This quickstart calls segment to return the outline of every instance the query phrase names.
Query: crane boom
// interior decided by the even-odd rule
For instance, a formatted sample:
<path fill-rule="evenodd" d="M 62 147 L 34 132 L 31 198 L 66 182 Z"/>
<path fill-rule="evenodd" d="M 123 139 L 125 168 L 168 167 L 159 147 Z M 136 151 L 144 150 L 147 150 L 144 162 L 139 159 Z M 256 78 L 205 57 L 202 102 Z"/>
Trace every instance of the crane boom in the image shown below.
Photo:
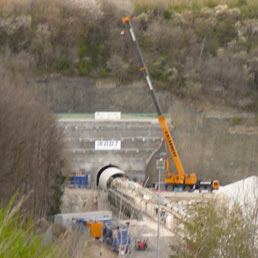
<path fill-rule="evenodd" d="M 169 152 L 174 162 L 178 174 L 170 172 L 169 163 L 169 158 L 166 159 L 166 175 L 164 180 L 167 190 L 174 190 L 178 188 L 189 191 L 196 189 L 203 190 L 203 189 L 211 191 L 215 189 L 219 189 L 219 180 L 209 180 L 203 181 L 199 180 L 197 181 L 197 177 L 195 173 L 190 173 L 192 174 L 185 173 L 180 159 L 166 121 L 165 117 L 162 113 L 152 84 L 148 70 L 146 66 L 142 55 L 135 35 L 133 29 L 130 16 L 122 18 L 122 22 L 126 25 L 130 35 L 131 39 L 136 50 L 136 53 L 141 66 L 140 71 L 142 71 L 144 75 L 147 85 L 155 106 L 157 111 L 158 117 L 159 122 L 164 136 L 164 140 L 168 146 Z M 124 33 L 121 34 L 124 35 Z"/>
<path fill-rule="evenodd" d="M 148 87 L 155 106 L 157 111 L 158 117 L 159 122 L 162 130 L 163 131 L 164 139 L 168 147 L 170 153 L 174 161 L 178 174 L 179 177 L 182 178 L 182 184 L 183 182 L 184 174 L 184 170 L 180 159 L 170 132 L 167 125 L 165 117 L 162 113 L 153 87 L 147 67 L 145 64 L 144 60 L 142 55 L 135 35 L 133 29 L 130 16 L 122 18 L 123 23 L 125 23 L 127 27 L 130 34 L 130 36 L 136 50 L 136 53 L 141 66 L 140 71 L 144 72 L 143 73 Z"/>
<path fill-rule="evenodd" d="M 156 97 L 154 89 L 150 78 L 148 70 L 146 66 L 142 55 L 140 49 L 135 35 L 133 29 L 130 16 L 127 17 L 123 18 L 122 19 L 123 23 L 125 23 L 126 24 L 131 37 L 131 39 L 133 43 L 136 50 L 136 53 L 141 66 L 140 71 L 142 71 L 144 74 L 145 79 L 147 83 L 152 98 L 158 114 L 158 116 L 162 115 L 160 107 Z"/>

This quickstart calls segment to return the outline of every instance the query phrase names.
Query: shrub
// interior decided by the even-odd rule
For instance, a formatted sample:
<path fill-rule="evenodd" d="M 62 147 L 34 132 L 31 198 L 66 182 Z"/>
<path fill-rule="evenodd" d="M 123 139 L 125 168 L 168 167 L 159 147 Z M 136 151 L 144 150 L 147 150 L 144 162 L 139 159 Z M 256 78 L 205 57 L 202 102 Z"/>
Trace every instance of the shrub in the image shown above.
<path fill-rule="evenodd" d="M 237 37 L 238 35 L 235 27 L 236 19 L 233 17 L 227 16 L 226 18 L 219 22 L 217 26 L 215 28 L 215 37 L 216 37 L 218 41 L 220 46 L 224 46 L 233 39 Z"/>
<path fill-rule="evenodd" d="M 172 15 L 172 9 L 167 8 L 167 10 L 166 8 L 163 12 L 164 19 L 169 20 L 171 19 Z"/>
<path fill-rule="evenodd" d="M 224 99 L 229 104 L 234 106 L 238 105 L 238 100 L 242 98 L 247 94 L 250 89 L 248 78 L 245 73 L 243 67 L 241 60 L 238 60 L 227 56 L 223 56 L 219 58 L 210 58 L 204 61 L 201 66 L 200 73 L 200 80 L 202 85 L 204 85 L 203 90 L 203 94 L 210 95 L 216 97 L 216 94 L 220 99 Z M 234 96 L 234 98 L 231 97 Z"/>
<path fill-rule="evenodd" d="M 249 4 L 247 2 L 247 0 L 238 0 L 236 4 L 236 6 L 240 6 L 239 7 Z"/>
<path fill-rule="evenodd" d="M 258 17 L 258 4 L 255 0 L 254 2 L 249 3 L 246 5 L 244 5 L 241 7 L 241 11 L 244 17 L 247 17 L 253 19 L 257 19 Z"/>
<path fill-rule="evenodd" d="M 98 71 L 98 75 L 102 78 L 108 77 L 110 73 L 110 70 L 106 68 L 103 68 Z"/>
<path fill-rule="evenodd" d="M 58 61 L 57 66 L 57 70 L 60 72 L 67 74 L 71 73 L 71 64 L 70 60 L 67 60 L 69 59 L 63 56 L 61 56 Z"/>
<path fill-rule="evenodd" d="M 257 69 L 251 64 L 254 60 L 248 60 L 256 50 L 258 37 L 257 28 L 257 16 L 258 4 L 252 0 L 230 0 L 226 1 L 220 0 L 191 1 L 185 0 L 176 1 L 161 0 L 95 1 L 26 0 L 22 1 L 14 0 L 7 1 L 0 0 L 0 54 L 5 60 L 6 65 L 13 73 L 31 71 L 40 76 L 53 74 L 86 76 L 94 78 L 111 76 L 121 83 L 128 83 L 142 78 L 138 68 L 138 62 L 128 34 L 125 41 L 119 40 L 119 33 L 125 28 L 121 21 L 121 16 L 132 15 L 134 28 L 137 38 L 150 72 L 158 87 L 169 89 L 174 93 L 187 96 L 191 93 L 190 85 L 195 85 L 195 95 L 199 89 L 201 94 L 219 96 L 220 92 L 230 105 L 237 105 L 240 98 L 253 95 L 253 102 L 246 108 L 256 110 L 257 96 Z M 51 96 L 52 88 L 42 94 L 48 95 L 48 100 L 54 100 Z M 194 64 L 189 68 L 188 59 L 194 60 Z M 177 70 L 177 76 L 170 76 L 173 69 Z M 24 66 L 21 61 L 24 56 Z"/>
<path fill-rule="evenodd" d="M 15 194 L 5 208 L 1 207 L 0 210 L 0 232 L 1 236 L 0 241 L 0 257 L 24 258 L 31 257 L 37 257 L 41 258 L 50 257 L 62 257 L 55 246 L 52 244 L 44 244 L 44 235 L 40 236 L 34 236 L 34 229 L 32 223 L 25 224 L 21 218 L 21 215 L 18 215 L 17 213 L 22 202 L 22 200 L 15 205 L 14 203 L 15 199 Z"/>
<path fill-rule="evenodd" d="M 243 119 L 242 117 L 233 117 L 231 121 L 231 125 L 234 126 L 238 125 L 242 123 Z"/>
<path fill-rule="evenodd" d="M 130 76 L 128 71 L 129 69 L 129 64 L 124 62 L 121 57 L 117 55 L 113 55 L 109 60 L 107 64 L 108 64 L 108 67 L 111 71 L 113 76 L 117 79 L 119 83 L 130 80 Z"/>
<path fill-rule="evenodd" d="M 257 252 L 257 245 L 255 244 L 256 234 L 255 230 L 250 231 L 251 224 L 257 229 L 257 225 L 253 224 L 253 221 L 247 217 L 246 218 L 241 208 L 236 204 L 230 208 L 227 203 L 219 202 L 214 200 L 191 209 L 188 213 L 192 215 L 184 223 L 183 233 L 186 237 L 178 243 L 172 243 L 172 253 L 170 257 L 172 258 L 211 257 L 254 257 Z"/>
<path fill-rule="evenodd" d="M 89 59 L 85 58 L 84 59 L 79 61 L 78 67 L 78 71 L 80 76 L 88 75 L 92 69 L 92 67 L 90 63 Z"/>

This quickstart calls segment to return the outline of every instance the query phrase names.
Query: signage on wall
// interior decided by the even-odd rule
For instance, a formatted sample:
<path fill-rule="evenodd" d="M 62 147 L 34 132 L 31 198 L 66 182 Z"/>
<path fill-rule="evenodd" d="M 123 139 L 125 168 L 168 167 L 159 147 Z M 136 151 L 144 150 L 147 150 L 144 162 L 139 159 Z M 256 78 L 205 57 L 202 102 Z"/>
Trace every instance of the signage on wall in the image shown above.
<path fill-rule="evenodd" d="M 95 120 L 119 120 L 121 117 L 121 112 L 95 112 Z"/>
<path fill-rule="evenodd" d="M 95 143 L 95 150 L 120 150 L 121 148 L 121 141 L 119 140 L 96 140 Z"/>

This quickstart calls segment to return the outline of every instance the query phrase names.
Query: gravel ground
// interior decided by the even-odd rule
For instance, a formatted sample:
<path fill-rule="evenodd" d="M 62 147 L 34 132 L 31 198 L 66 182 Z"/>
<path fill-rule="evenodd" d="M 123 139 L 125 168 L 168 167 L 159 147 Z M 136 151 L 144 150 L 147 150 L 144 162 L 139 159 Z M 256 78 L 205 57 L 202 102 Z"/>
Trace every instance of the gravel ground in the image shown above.
<path fill-rule="evenodd" d="M 111 210 L 106 199 L 105 195 L 99 197 L 98 203 L 95 203 L 94 199 L 95 199 L 98 193 L 94 190 L 82 189 L 72 189 L 66 188 L 64 193 L 62 210 L 64 213 L 77 212 L 84 212 L 91 211 L 99 209 L 98 208 L 107 210 L 107 209 Z M 145 251 L 138 251 L 134 250 L 129 254 L 125 257 L 136 257 L 134 258 L 148 257 L 153 258 L 157 256 L 157 222 L 153 220 L 148 216 L 143 215 L 143 221 L 132 221 L 130 226 L 130 230 L 132 234 L 132 243 L 134 243 L 137 238 L 143 239 L 148 239 L 149 248 Z M 88 258 L 103 257 L 108 258 L 119 257 L 111 250 L 110 246 L 104 244 L 99 241 L 93 240 L 89 240 L 81 249 L 77 257 L 90 257 Z M 173 238 L 173 233 L 161 224 L 160 230 L 161 242 L 161 258 L 167 258 L 170 251 L 169 246 Z"/>

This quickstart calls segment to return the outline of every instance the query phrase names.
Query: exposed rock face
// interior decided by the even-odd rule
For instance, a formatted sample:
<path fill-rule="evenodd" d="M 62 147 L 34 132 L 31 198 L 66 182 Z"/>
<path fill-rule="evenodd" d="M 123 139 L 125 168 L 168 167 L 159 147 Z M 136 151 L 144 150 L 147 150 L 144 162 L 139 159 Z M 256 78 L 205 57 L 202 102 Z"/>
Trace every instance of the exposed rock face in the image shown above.
<path fill-rule="evenodd" d="M 143 180 L 145 175 L 146 163 L 153 151 L 158 148 L 163 138 L 159 125 L 156 119 L 142 120 L 137 119 L 104 121 L 89 119 L 59 119 L 59 126 L 64 129 L 65 140 L 66 142 L 66 152 L 71 161 L 72 170 L 84 169 L 87 173 L 91 174 L 91 185 L 93 186 L 96 182 L 97 173 L 104 167 L 110 165 L 116 166 L 125 171 L 129 177 Z M 113 140 L 120 141 L 121 145 L 121 149 L 117 150 L 95 150 L 95 143 L 100 140 Z"/>
<path fill-rule="evenodd" d="M 156 112 L 152 99 L 147 89 L 143 83 L 139 85 L 134 83 L 132 86 L 122 86 L 116 87 L 116 85 L 108 82 L 102 83 L 97 83 L 84 79 L 48 78 L 44 80 L 32 81 L 29 83 L 34 86 L 35 95 L 44 96 L 51 105 L 54 112 L 73 113 L 93 113 L 97 111 L 120 111 L 124 113 L 152 113 Z M 167 112 L 172 102 L 172 100 L 167 93 L 163 92 L 157 94 L 160 103 L 162 108 L 163 112 Z"/>
<path fill-rule="evenodd" d="M 186 173 L 196 172 L 199 179 L 205 179 L 216 178 L 220 180 L 222 185 L 253 175 L 258 175 L 258 129 L 256 126 L 246 127 L 240 124 L 232 125 L 234 118 L 246 119 L 254 116 L 253 114 L 243 113 L 225 112 L 220 106 L 220 111 L 214 109 L 207 112 L 200 112 L 190 106 L 175 100 L 166 93 L 159 92 L 158 96 L 163 112 L 168 112 L 170 107 L 171 118 L 173 126 L 172 135 L 184 167 Z M 54 111 L 63 112 L 67 112 L 67 106 L 70 112 L 82 112 L 91 113 L 97 111 L 120 111 L 123 113 L 155 113 L 155 108 L 153 102 L 144 84 L 118 87 L 111 83 L 107 84 L 90 82 L 84 79 L 73 79 L 52 78 L 35 82 L 41 91 L 47 91 L 49 103 L 55 103 Z M 155 161 L 152 161 L 147 170 L 146 177 L 150 176 L 149 183 L 157 181 L 155 165 Z M 61 98 L 58 94 L 60 88 L 65 90 L 65 98 Z M 171 166 L 173 170 L 173 162 Z"/>
<path fill-rule="evenodd" d="M 237 125 L 233 127 L 232 122 L 233 117 L 240 117 L 244 119 L 247 115 L 213 110 L 208 112 L 199 112 L 192 108 L 177 101 L 173 101 L 171 108 L 171 119 L 174 127 L 171 131 L 174 140 L 186 173 L 197 173 L 198 179 L 219 179 L 222 185 L 223 185 L 254 175 L 258 175 L 258 127 L 255 126 L 249 127 Z M 157 182 L 157 173 L 155 167 L 156 154 L 154 155 L 148 167 L 146 177 L 150 176 L 150 181 Z M 175 171 L 173 162 L 171 162 L 171 169 Z M 162 147 L 160 151 L 165 151 Z"/>

